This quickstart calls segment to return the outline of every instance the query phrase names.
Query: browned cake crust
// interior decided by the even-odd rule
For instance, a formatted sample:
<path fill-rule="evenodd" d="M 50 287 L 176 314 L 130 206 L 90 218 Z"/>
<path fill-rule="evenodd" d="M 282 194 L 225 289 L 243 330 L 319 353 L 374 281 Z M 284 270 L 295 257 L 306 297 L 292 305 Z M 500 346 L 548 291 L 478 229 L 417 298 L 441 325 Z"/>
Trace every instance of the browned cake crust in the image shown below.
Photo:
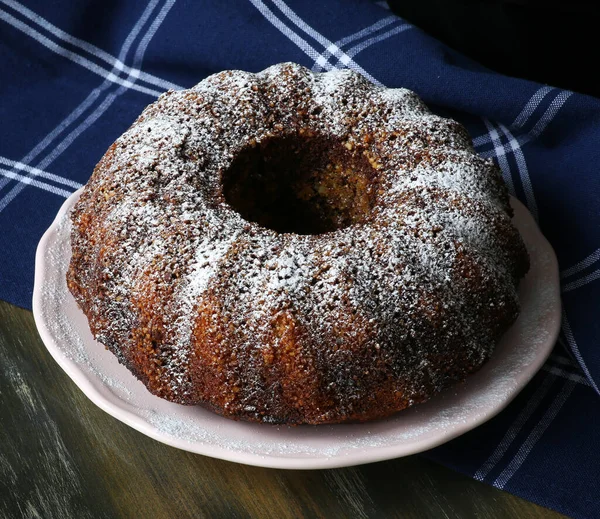
<path fill-rule="evenodd" d="M 519 233 L 512 225 L 507 192 L 495 165 L 475 155 L 468 134 L 458 123 L 432 115 L 415 94 L 407 90 L 378 88 L 348 69 L 317 74 L 289 62 L 255 74 L 231 70 L 211 76 L 190 90 L 166 93 L 146 109 L 128 131 L 113 144 L 97 166 L 72 213 L 72 258 L 67 277 L 69 287 L 87 318 L 93 334 L 156 395 L 178 403 L 204 405 L 227 417 L 274 423 L 316 424 L 381 418 L 429 398 L 441 390 L 463 380 L 489 358 L 498 340 L 519 314 L 517 286 L 530 264 Z"/>

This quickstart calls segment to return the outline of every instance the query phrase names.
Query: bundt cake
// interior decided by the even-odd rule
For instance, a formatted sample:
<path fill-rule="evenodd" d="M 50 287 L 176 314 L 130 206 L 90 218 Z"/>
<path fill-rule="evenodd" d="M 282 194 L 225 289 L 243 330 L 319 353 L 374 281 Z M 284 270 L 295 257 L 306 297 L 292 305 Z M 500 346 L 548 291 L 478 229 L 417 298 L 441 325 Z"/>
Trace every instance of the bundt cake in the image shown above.
<path fill-rule="evenodd" d="M 66 280 L 94 335 L 154 394 L 177 403 L 204 406 L 227 417 L 271 423 L 318 424 L 382 418 L 428 398 L 480 368 L 519 312 L 517 288 L 530 263 L 519 233 L 511 223 L 510 200 L 496 165 L 475 155 L 468 134 L 459 123 L 433 115 L 411 90 L 378 88 L 351 70 L 337 70 L 319 74 L 286 62 L 257 73 L 226 71 L 210 76 L 189 90 L 167 92 L 151 104 L 103 156 L 72 212 L 72 258 Z"/>

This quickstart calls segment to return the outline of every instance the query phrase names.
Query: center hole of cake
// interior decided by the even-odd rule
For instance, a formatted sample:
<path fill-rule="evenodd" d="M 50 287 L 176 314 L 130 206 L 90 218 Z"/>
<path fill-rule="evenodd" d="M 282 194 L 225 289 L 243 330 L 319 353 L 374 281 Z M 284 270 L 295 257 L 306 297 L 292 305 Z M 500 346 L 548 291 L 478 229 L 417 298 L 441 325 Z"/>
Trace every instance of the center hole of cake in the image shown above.
<path fill-rule="evenodd" d="M 377 191 L 377 173 L 362 152 L 331 138 L 320 136 L 293 135 L 268 138 L 244 149 L 237 155 L 229 169 L 223 175 L 224 196 L 229 205 L 245 219 L 281 233 L 293 233 L 305 235 L 316 235 L 344 228 L 364 221 L 372 211 Z"/>

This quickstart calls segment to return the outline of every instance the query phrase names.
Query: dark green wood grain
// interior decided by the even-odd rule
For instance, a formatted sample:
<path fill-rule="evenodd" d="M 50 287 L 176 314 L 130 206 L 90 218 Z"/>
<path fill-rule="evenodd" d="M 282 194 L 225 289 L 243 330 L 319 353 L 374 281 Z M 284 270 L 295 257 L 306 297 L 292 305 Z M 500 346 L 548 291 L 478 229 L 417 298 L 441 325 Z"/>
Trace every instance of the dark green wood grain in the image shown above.
<path fill-rule="evenodd" d="M 0 518 L 157 518 L 218 517 L 233 518 L 339 517 L 464 518 L 557 518 L 562 516 L 456 473 L 418 457 L 410 457 L 352 468 L 317 471 L 286 471 L 251 467 L 213 459 L 171 448 L 146 437 L 106 414 L 91 403 L 51 358 L 38 336 L 31 312 L 0 302 Z"/>

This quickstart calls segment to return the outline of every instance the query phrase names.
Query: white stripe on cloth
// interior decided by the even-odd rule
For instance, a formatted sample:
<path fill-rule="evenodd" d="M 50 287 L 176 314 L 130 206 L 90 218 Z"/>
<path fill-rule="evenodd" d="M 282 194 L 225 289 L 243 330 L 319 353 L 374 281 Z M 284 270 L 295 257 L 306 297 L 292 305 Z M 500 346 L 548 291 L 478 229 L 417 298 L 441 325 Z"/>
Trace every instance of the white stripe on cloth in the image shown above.
<path fill-rule="evenodd" d="M 14 27 L 35 39 L 45 47 L 99 75 L 109 81 L 149 95 L 155 97 L 159 96 L 162 92 L 141 86 L 120 78 L 112 72 L 77 54 L 55 43 L 40 33 L 4 11 L 0 11 L 0 18 Z"/>
<path fill-rule="evenodd" d="M 127 74 L 137 77 L 142 81 L 149 84 L 160 87 L 166 90 L 171 89 L 180 90 L 182 87 L 171 82 L 145 72 L 139 69 L 135 69 L 126 65 L 119 59 L 99 48 L 85 41 L 75 37 L 67 33 L 49 22 L 45 19 L 21 4 L 13 0 L 0 0 L 4 4 L 9 6 L 56 37 L 64 41 L 85 51 L 110 65 L 114 68 Z"/>
<path fill-rule="evenodd" d="M 581 372 L 581 368 L 578 363 L 574 361 L 571 357 L 555 354 L 551 354 L 546 363 L 542 368 L 544 370 L 562 378 L 573 380 L 583 385 L 591 387 L 590 383 L 585 376 L 575 372 L 568 371 L 559 366 L 551 365 L 552 362 Z M 564 347 L 564 343 L 559 336 L 558 340 Z"/>
<path fill-rule="evenodd" d="M 583 376 L 575 373 L 571 373 L 554 366 L 543 366 L 543 370 L 553 374 L 572 381 L 577 383 L 591 387 L 590 382 Z"/>
<path fill-rule="evenodd" d="M 321 56 L 323 60 L 328 61 L 332 55 L 340 51 L 341 47 L 347 44 L 362 38 L 380 30 L 380 29 L 400 20 L 395 16 L 388 16 L 357 32 L 345 37 L 340 40 L 335 42 L 331 48 L 326 48 Z M 312 69 L 313 71 L 318 72 L 322 71 L 322 67 L 315 62 L 315 64 Z"/>
<path fill-rule="evenodd" d="M 150 27 L 142 39 L 134 56 L 134 67 L 127 77 L 136 81 L 140 79 L 141 67 L 148 46 L 150 42 L 155 35 L 158 29 L 162 24 L 168 13 L 175 4 L 176 0 L 168 0 L 153 21 Z M 181 90 L 182 88 L 177 85 L 171 84 L 172 86 L 167 87 Z"/>
<path fill-rule="evenodd" d="M 81 134 L 97 121 L 100 116 L 109 108 L 117 97 L 117 93 L 109 93 L 100 105 L 77 126 L 62 139 L 51 151 L 48 155 L 38 163 L 37 167 L 41 169 L 45 169 L 57 159 Z M 0 212 L 3 208 L 3 204 L 4 200 L 0 200 Z"/>
<path fill-rule="evenodd" d="M 92 91 L 90 95 L 56 128 L 25 157 L 19 162 L 28 164 L 64 130 L 78 118 L 83 112 L 89 108 L 102 92 L 108 88 L 112 83 L 109 79 L 105 79 L 101 85 Z M 157 4 L 158 0 L 152 0 L 143 12 L 141 17 L 134 26 L 126 38 L 121 48 L 117 62 L 122 63 L 135 39 L 138 35 L 142 27 L 147 21 L 151 12 Z M 119 74 L 118 65 L 116 63 L 111 72 Z M 7 177 L 0 185 L 0 190 L 9 182 Z M 2 200 L 0 200 L 0 208 L 2 205 Z M 14 1 L 10 4 L 16 4 Z M 41 166 L 42 169 L 47 166 Z"/>
<path fill-rule="evenodd" d="M 521 147 L 542 134 L 557 114 L 566 101 L 573 93 L 569 91 L 561 91 L 555 98 L 531 131 L 516 138 L 517 142 Z M 513 150 L 508 143 L 500 149 L 489 150 L 478 153 L 484 158 L 497 157 L 511 152 Z"/>
<path fill-rule="evenodd" d="M 547 94 L 553 90 L 553 87 L 544 86 L 537 90 L 510 126 L 512 130 L 520 129 L 524 126 Z M 489 132 L 473 139 L 473 144 L 476 148 L 490 143 Z"/>
<path fill-rule="evenodd" d="M 567 316 L 566 312 L 563 307 L 562 316 L 562 327 L 563 333 L 571 350 L 577 361 L 591 385 L 595 390 L 596 392 L 600 394 L 598 387 L 593 379 L 585 362 L 582 357 L 580 352 L 569 322 Z"/>
<path fill-rule="evenodd" d="M 507 139 L 515 158 L 523 190 L 525 194 L 526 205 L 536 221 L 538 221 L 538 211 L 533 189 L 524 155 L 518 142 L 509 129 L 500 123 L 498 123 L 498 126 Z"/>
<path fill-rule="evenodd" d="M 321 54 L 306 41 L 285 25 L 261 0 L 249 0 L 264 17 L 283 34 L 294 43 L 315 62 L 320 61 L 326 70 L 331 70 L 333 67 L 326 61 L 322 59 Z"/>
<path fill-rule="evenodd" d="M 359 31 L 343 38 L 336 43 L 337 46 L 342 46 L 362 38 L 380 30 L 381 29 L 393 23 L 398 22 L 403 20 L 393 15 L 390 15 Z"/>
<path fill-rule="evenodd" d="M 525 424 L 530 418 L 548 392 L 552 385 L 556 379 L 556 374 L 550 373 L 544 377 L 544 378 L 533 395 L 522 409 L 514 421 L 508 429 L 494 451 L 475 473 L 472 478 L 480 481 L 484 481 L 485 477 L 494 469 L 508 450 Z"/>
<path fill-rule="evenodd" d="M 325 48 L 329 47 L 334 44 L 309 25 L 301 18 L 282 0 L 271 0 L 288 19 L 304 32 L 310 36 Z"/>
<path fill-rule="evenodd" d="M 573 95 L 571 91 L 562 90 L 557 95 L 533 129 L 524 137 L 525 142 L 521 143 L 523 144 L 531 140 L 540 136 L 554 118 L 570 96 Z"/>
<path fill-rule="evenodd" d="M 600 259 L 600 248 L 591 254 L 581 261 L 571 267 L 564 270 L 561 274 L 561 278 L 566 278 L 571 276 L 587 268 L 592 265 Z"/>
<path fill-rule="evenodd" d="M 101 85 L 92 91 L 88 97 L 64 120 L 19 162 L 27 165 L 73 123 L 92 105 L 103 91 L 108 89 L 113 83 L 106 78 Z M 124 60 L 135 38 L 140 32 L 142 25 L 146 23 L 152 10 L 156 7 L 158 0 L 153 0 L 148 5 L 126 38 L 121 48 L 119 55 L 119 61 Z M 15 198 L 27 184 L 18 184 L 7 194 L 0 201 L 0 212 Z M 0 190 L 4 187 L 8 181 L 8 177 L 0 185 Z M 44 169 L 47 165 L 42 165 L 38 164 L 39 169 Z M 111 73 L 117 71 L 114 67 Z"/>
<path fill-rule="evenodd" d="M 29 152 L 19 163 L 27 165 L 33 160 L 46 148 L 67 128 L 85 112 L 94 102 L 98 97 L 102 91 L 109 87 L 112 84 L 106 80 L 101 86 L 93 90 L 87 98 L 66 118 Z M 8 179 L 2 179 L 5 181 L 0 181 L 0 191 L 9 182 Z"/>
<path fill-rule="evenodd" d="M 115 93 L 108 94 L 103 103 L 76 128 L 58 145 L 57 145 L 47 157 L 41 161 L 38 167 L 45 169 L 72 144 L 73 141 L 93 124 L 112 104 L 116 98 L 124 93 L 125 89 L 122 87 Z M 159 13 L 149 28 L 146 34 L 138 45 L 134 60 L 134 66 L 141 65 L 143 57 L 150 39 L 154 34 L 175 2 L 175 0 L 168 0 Z M 154 0 L 149 3 L 146 11 L 140 21 L 144 20 L 140 27 L 143 25 L 159 0 Z M 129 76 L 128 79 L 132 78 L 134 82 L 136 77 Z M 2 210 L 2 203 L 0 200 L 0 210 Z"/>
<path fill-rule="evenodd" d="M 0 168 L 0 175 L 8 179 L 17 180 L 21 183 L 18 185 L 30 185 L 61 196 L 68 198 L 72 193 L 72 192 L 40 181 L 28 176 L 21 175 L 12 171 L 6 170 L 4 168 Z"/>
<path fill-rule="evenodd" d="M 33 176 L 45 178 L 66 186 L 74 188 L 75 190 L 81 188 L 82 184 L 55 174 L 49 173 L 40 169 L 29 166 L 21 162 L 11 160 L 5 157 L 0 156 L 0 164 L 20 171 L 24 171 L 33 175 Z"/>
<path fill-rule="evenodd" d="M 554 353 L 550 355 L 549 360 L 550 360 L 557 363 L 575 368 L 580 369 L 579 365 L 570 357 L 569 356 L 559 355 L 555 353 Z"/>
<path fill-rule="evenodd" d="M 570 357 L 554 354 L 552 354 L 542 369 L 546 371 L 551 372 L 556 375 L 568 379 L 572 380 L 592 388 L 590 381 L 584 376 L 580 374 L 581 368 L 577 362 Z M 559 366 L 551 365 L 551 363 L 559 364 L 561 365 L 577 371 L 577 372 L 568 371 Z M 564 343 L 559 337 L 559 341 L 564 347 Z"/>
<path fill-rule="evenodd" d="M 581 367 L 572 357 L 569 349 L 565 342 L 559 335 L 557 340 L 565 349 L 565 355 L 560 355 L 555 353 L 551 354 L 543 369 L 548 371 L 552 370 L 553 373 L 564 378 L 568 378 L 587 386 L 592 387 L 591 383 L 584 375 L 580 374 L 582 371 Z M 572 370 L 576 370 L 576 372 L 566 370 L 559 366 L 551 365 L 551 363 L 559 364 Z"/>
<path fill-rule="evenodd" d="M 108 94 L 100 106 L 81 123 L 68 134 L 38 165 L 38 169 L 44 169 L 66 150 L 79 135 L 88 128 L 105 112 L 115 99 L 125 91 L 125 87 L 120 87 L 117 92 Z M 123 45 L 119 57 L 121 60 L 125 60 L 128 52 L 134 40 L 140 32 L 142 27 L 147 21 L 150 15 L 157 5 L 158 0 L 152 0 L 146 7 L 140 18 L 131 31 Z M 158 27 L 174 4 L 176 0 L 167 0 L 154 21 L 150 26 L 147 32 L 149 34 L 154 35 Z M 11 189 L 0 201 L 0 212 L 4 210 L 9 203 L 18 195 L 27 184 L 22 182 Z M 140 65 L 149 40 L 141 39 L 135 54 L 134 65 Z"/>
<path fill-rule="evenodd" d="M 325 49 L 329 48 L 333 48 L 333 43 L 310 26 L 303 20 L 281 0 L 271 0 L 289 20 L 300 29 L 321 44 Z M 354 61 L 348 56 L 340 50 L 341 55 L 339 59 L 349 68 L 359 73 L 373 83 L 379 86 L 384 86 L 380 82 Z M 323 58 L 319 53 L 313 60 L 321 65 L 326 69 L 332 68 Z M 272 11 L 269 11 L 274 19 L 266 18 L 275 25 L 274 20 L 279 20 Z M 265 5 L 259 0 L 249 0 L 256 6 L 259 4 Z"/>
<path fill-rule="evenodd" d="M 516 128 L 522 128 L 533 114 L 534 112 L 548 93 L 550 93 L 553 89 L 553 87 L 547 86 L 543 86 L 535 93 L 517 117 L 511 127 Z"/>
<path fill-rule="evenodd" d="M 389 30 L 382 34 L 368 39 L 350 48 L 346 53 L 349 57 L 353 58 L 360 52 L 372 45 L 379 42 L 389 38 L 390 37 L 401 33 L 407 30 L 414 28 L 411 24 L 405 23 L 405 24 L 394 28 Z"/>
<path fill-rule="evenodd" d="M 569 283 L 564 284 L 562 291 L 567 292 L 577 289 L 594 281 L 600 279 L 600 268 L 591 273 L 579 279 Z"/>
<path fill-rule="evenodd" d="M 507 185 L 509 192 L 513 195 L 515 195 L 515 190 L 510 167 L 504 154 L 500 153 L 503 148 L 503 146 L 498 132 L 491 121 L 483 117 L 483 121 L 488 130 L 492 144 L 493 142 L 494 150 L 498 150 L 498 162 L 502 172 L 504 180 Z"/>
<path fill-rule="evenodd" d="M 555 418 L 575 387 L 575 381 L 571 380 L 567 380 L 559 393 L 536 426 L 532 430 L 511 461 L 493 483 L 496 487 L 502 489 L 520 468 L 543 434 Z"/>

